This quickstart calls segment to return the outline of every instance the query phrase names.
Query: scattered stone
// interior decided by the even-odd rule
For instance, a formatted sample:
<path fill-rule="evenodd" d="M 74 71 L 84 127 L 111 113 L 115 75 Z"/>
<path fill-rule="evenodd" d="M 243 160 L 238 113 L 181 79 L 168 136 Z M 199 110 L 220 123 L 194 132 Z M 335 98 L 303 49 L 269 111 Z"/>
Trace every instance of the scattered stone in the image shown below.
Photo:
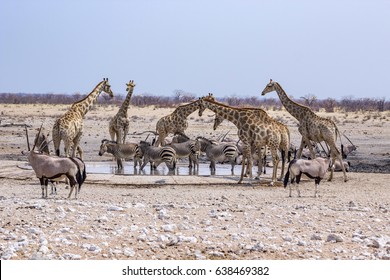
<path fill-rule="evenodd" d="M 170 217 L 169 213 L 168 215 L 168 210 L 164 208 L 158 211 L 158 218 L 163 220 L 164 219 L 169 219 Z"/>
<path fill-rule="evenodd" d="M 97 220 L 99 223 L 108 222 L 109 220 L 107 216 L 102 216 L 97 219 Z"/>
<path fill-rule="evenodd" d="M 124 208 L 119 206 L 112 205 L 108 207 L 107 211 L 124 211 Z"/>
<path fill-rule="evenodd" d="M 69 253 L 65 253 L 61 256 L 66 260 L 79 260 L 81 259 L 81 255 Z"/>
<path fill-rule="evenodd" d="M 291 236 L 286 236 L 282 237 L 283 240 L 287 242 L 292 242 L 292 240 L 293 240 Z"/>
<path fill-rule="evenodd" d="M 64 213 L 65 211 L 63 207 L 59 206 L 55 208 L 55 212 Z"/>
<path fill-rule="evenodd" d="M 162 225 L 161 228 L 162 228 L 164 232 L 174 232 L 178 229 L 177 228 L 176 224 L 165 224 L 167 225 Z"/>
<path fill-rule="evenodd" d="M 127 248 L 127 247 L 123 249 L 123 254 L 127 257 L 134 257 L 135 255 L 135 251 L 131 248 Z"/>
<path fill-rule="evenodd" d="M 325 241 L 330 242 L 342 242 L 344 241 L 342 237 L 338 235 L 334 234 L 330 234 L 327 236 L 327 240 Z"/>
<path fill-rule="evenodd" d="M 322 240 L 322 237 L 318 234 L 312 234 L 311 238 L 309 239 L 314 240 Z"/>

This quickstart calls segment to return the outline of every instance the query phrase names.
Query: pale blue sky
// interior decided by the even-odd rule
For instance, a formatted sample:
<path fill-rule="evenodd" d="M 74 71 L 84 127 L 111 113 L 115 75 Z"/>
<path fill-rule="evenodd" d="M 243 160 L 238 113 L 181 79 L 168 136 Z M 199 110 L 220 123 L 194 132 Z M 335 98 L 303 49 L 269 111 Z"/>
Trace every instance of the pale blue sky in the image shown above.
<path fill-rule="evenodd" d="M 258 96 L 270 78 L 280 83 L 289 95 L 296 97 L 312 94 L 321 99 L 349 97 L 384 97 L 390 94 L 390 0 L 363 1 L 359 0 L 292 1 L 284 0 L 134 0 L 63 0 L 0 0 L 0 92 L 51 93 L 88 93 L 105 77 L 109 78 L 114 93 L 125 94 L 125 83 L 134 78 L 137 85 L 133 94 L 173 95 L 173 90 L 180 89 L 200 96 L 212 92 L 217 96 Z"/>

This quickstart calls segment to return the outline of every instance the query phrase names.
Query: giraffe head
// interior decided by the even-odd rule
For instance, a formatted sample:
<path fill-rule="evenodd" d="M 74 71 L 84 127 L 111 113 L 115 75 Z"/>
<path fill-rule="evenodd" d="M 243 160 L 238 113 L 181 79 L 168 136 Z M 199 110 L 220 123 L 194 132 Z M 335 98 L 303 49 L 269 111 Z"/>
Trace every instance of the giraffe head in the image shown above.
<path fill-rule="evenodd" d="M 129 83 L 126 84 L 127 88 L 126 86 L 126 91 L 128 92 L 137 85 L 134 83 L 134 80 L 130 80 Z"/>
<path fill-rule="evenodd" d="M 208 96 L 201 97 L 199 100 L 199 116 L 202 116 L 203 113 L 206 108 L 204 104 L 204 100 L 208 100 L 215 101 L 215 99 L 212 93 L 209 93 Z"/>
<path fill-rule="evenodd" d="M 106 93 L 112 98 L 114 96 L 112 91 L 111 88 L 111 87 L 108 81 L 108 78 L 104 78 L 103 80 L 103 84 L 102 91 Z"/>
<path fill-rule="evenodd" d="M 216 114 L 215 116 L 213 128 L 215 131 L 219 125 L 223 122 L 223 120 L 225 119 L 220 116 Z"/>
<path fill-rule="evenodd" d="M 262 92 L 262 94 L 263 96 L 270 92 L 275 91 L 275 82 L 271 81 L 273 80 L 271 78 L 270 81 L 266 86 Z"/>

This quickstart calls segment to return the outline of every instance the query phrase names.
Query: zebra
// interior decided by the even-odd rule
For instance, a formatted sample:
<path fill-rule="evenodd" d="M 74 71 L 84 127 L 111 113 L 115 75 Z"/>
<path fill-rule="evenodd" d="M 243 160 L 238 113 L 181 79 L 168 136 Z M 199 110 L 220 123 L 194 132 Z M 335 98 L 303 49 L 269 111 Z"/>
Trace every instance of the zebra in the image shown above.
<path fill-rule="evenodd" d="M 173 138 L 171 143 L 170 143 L 165 146 L 169 146 L 175 149 L 177 158 L 183 158 L 188 156 L 189 158 L 189 168 L 193 168 L 195 172 L 195 170 L 199 170 L 199 158 L 201 149 L 201 145 L 199 141 L 197 140 L 192 140 L 187 136 L 181 133 L 177 133 L 179 134 L 175 134 L 174 138 Z"/>
<path fill-rule="evenodd" d="M 101 143 L 100 149 L 98 154 L 101 156 L 105 153 L 109 153 L 113 155 L 117 161 L 118 170 L 123 170 L 123 166 L 122 159 L 127 159 L 134 158 L 134 168 L 136 168 L 138 163 L 141 167 L 142 155 L 142 151 L 137 143 L 131 143 L 119 144 L 115 141 L 111 141 L 107 139 L 103 139 Z"/>
<path fill-rule="evenodd" d="M 230 161 L 232 174 L 233 174 L 235 163 L 236 165 L 236 159 L 238 155 L 238 149 L 236 145 L 229 143 L 219 143 L 200 136 L 196 138 L 200 143 L 202 152 L 206 153 L 207 158 L 211 161 L 210 167 L 212 174 L 215 174 L 215 164 L 218 160 L 222 162 L 226 160 Z"/>
<path fill-rule="evenodd" d="M 149 143 L 145 141 L 141 141 L 139 145 L 143 155 L 143 162 L 140 168 L 141 172 L 149 161 L 151 165 L 151 170 L 158 167 L 161 162 L 165 162 L 165 163 L 170 171 L 174 171 L 176 167 L 176 151 L 172 147 L 166 146 L 158 146 L 160 147 L 153 146 Z"/>

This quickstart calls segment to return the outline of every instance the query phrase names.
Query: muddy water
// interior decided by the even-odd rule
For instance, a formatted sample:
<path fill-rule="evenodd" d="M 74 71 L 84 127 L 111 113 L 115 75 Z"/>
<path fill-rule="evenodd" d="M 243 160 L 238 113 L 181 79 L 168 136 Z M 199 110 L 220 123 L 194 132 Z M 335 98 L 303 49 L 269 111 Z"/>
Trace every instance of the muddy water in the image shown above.
<path fill-rule="evenodd" d="M 96 174 L 106 174 L 129 175 L 172 175 L 187 176 L 191 175 L 208 176 L 212 175 L 219 176 L 241 175 L 241 165 L 236 165 L 232 175 L 230 164 L 217 164 L 215 174 L 212 174 L 210 170 L 209 165 L 201 163 L 198 171 L 194 171 L 188 168 L 188 167 L 185 163 L 177 165 L 175 172 L 172 172 L 168 170 L 167 166 L 163 163 L 158 166 L 156 170 L 151 170 L 149 165 L 145 166 L 145 167 L 141 172 L 138 166 L 135 170 L 132 162 L 125 164 L 124 168 L 121 172 L 117 170 L 116 163 L 112 162 L 98 162 L 94 163 L 88 162 L 86 164 L 87 173 Z M 253 169 L 253 175 L 257 175 L 257 167 Z M 267 171 L 267 173 L 272 171 Z"/>

